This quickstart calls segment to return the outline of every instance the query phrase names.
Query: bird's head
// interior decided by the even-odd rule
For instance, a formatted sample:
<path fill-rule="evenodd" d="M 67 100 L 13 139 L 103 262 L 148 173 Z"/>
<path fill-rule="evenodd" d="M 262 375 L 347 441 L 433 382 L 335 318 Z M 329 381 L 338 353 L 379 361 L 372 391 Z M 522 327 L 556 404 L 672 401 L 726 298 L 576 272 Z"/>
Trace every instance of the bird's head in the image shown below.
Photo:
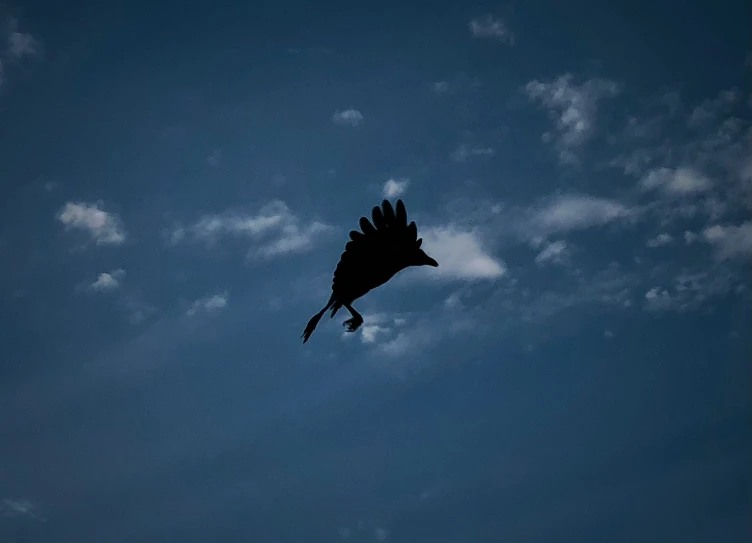
<path fill-rule="evenodd" d="M 437 267 L 439 266 L 438 262 L 426 254 L 420 247 L 423 239 L 418 239 L 416 247 L 410 258 L 410 266 L 422 266 L 429 265 L 427 266 Z"/>

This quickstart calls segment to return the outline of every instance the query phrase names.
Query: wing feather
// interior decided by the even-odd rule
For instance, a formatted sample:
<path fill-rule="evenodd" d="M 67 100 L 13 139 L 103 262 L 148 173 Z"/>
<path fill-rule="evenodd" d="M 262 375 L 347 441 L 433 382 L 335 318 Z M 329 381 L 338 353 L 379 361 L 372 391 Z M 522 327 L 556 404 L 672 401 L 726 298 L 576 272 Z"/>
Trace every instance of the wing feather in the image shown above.
<path fill-rule="evenodd" d="M 390 202 L 386 199 L 382 202 L 383 214 L 386 224 L 388 228 L 392 228 L 397 225 L 395 225 L 396 219 L 394 210 Z"/>
<path fill-rule="evenodd" d="M 368 220 L 366 217 L 360 217 L 359 224 L 363 233 L 367 236 L 376 234 L 376 230 L 372 224 Z"/>
<path fill-rule="evenodd" d="M 377 230 L 384 230 L 386 227 L 385 219 L 381 209 L 376 205 L 372 210 L 372 217 L 373 223 Z"/>
<path fill-rule="evenodd" d="M 407 215 L 405 206 L 401 199 L 398 199 L 396 206 L 396 225 L 402 228 L 407 228 Z"/>
<path fill-rule="evenodd" d="M 415 222 L 411 221 L 407 228 L 408 232 L 408 236 L 409 240 L 415 242 L 417 239 L 417 227 Z"/>

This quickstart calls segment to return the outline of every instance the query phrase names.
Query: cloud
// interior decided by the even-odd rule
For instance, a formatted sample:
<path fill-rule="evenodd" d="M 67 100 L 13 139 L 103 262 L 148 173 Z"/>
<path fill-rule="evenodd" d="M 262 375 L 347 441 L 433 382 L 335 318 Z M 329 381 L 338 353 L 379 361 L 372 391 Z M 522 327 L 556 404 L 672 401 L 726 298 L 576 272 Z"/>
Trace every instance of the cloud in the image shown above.
<path fill-rule="evenodd" d="M 447 226 L 428 227 L 424 229 L 422 235 L 424 242 L 422 248 L 439 263 L 439 268 L 432 268 L 426 272 L 431 277 L 464 280 L 472 280 L 495 279 L 504 275 L 507 269 L 503 261 L 496 259 L 484 249 L 478 232 L 474 230 L 464 230 L 451 224 Z"/>
<path fill-rule="evenodd" d="M 93 204 L 82 202 L 67 202 L 57 215 L 57 219 L 64 224 L 66 229 L 78 229 L 87 231 L 98 245 L 121 245 L 126 239 L 126 233 L 123 229 L 120 220 L 116 215 L 100 209 L 99 204 Z"/>
<path fill-rule="evenodd" d="M 650 248 L 655 248 L 667 245 L 673 243 L 673 238 L 670 234 L 662 233 L 655 237 L 651 239 L 646 242 L 646 246 Z"/>
<path fill-rule="evenodd" d="M 730 273 L 722 270 L 716 270 L 714 274 L 703 271 L 684 271 L 680 273 L 670 281 L 671 284 L 664 288 L 656 286 L 649 289 L 644 295 L 644 308 L 649 311 L 685 311 L 699 307 L 708 300 L 725 295 L 731 291 L 736 281 Z"/>
<path fill-rule="evenodd" d="M 221 149 L 215 149 L 206 159 L 208 164 L 213 167 L 219 167 L 221 163 L 222 159 L 222 154 L 223 154 Z"/>
<path fill-rule="evenodd" d="M 392 198 L 397 197 L 403 194 L 406 190 L 409 185 L 409 179 L 394 180 L 396 179 L 390 179 L 385 182 L 382 191 L 384 198 Z"/>
<path fill-rule="evenodd" d="M 5 498 L 0 503 L 0 515 L 7 517 L 25 517 L 42 520 L 37 513 L 37 508 L 31 501 L 24 499 L 9 499 Z"/>
<path fill-rule="evenodd" d="M 674 304 L 668 291 L 657 287 L 653 287 L 646 292 L 644 296 L 647 310 L 656 311 L 668 309 Z"/>
<path fill-rule="evenodd" d="M 660 190 L 666 194 L 679 196 L 684 195 L 695 194 L 707 191 L 712 187 L 712 181 L 694 168 L 682 167 L 674 169 L 662 167 L 651 170 L 640 180 L 640 185 L 643 190 Z"/>
<path fill-rule="evenodd" d="M 121 285 L 121 281 L 125 276 L 125 271 L 122 269 L 118 269 L 110 272 L 102 272 L 93 283 L 89 285 L 89 290 L 100 292 L 108 292 L 116 289 Z"/>
<path fill-rule="evenodd" d="M 466 162 L 469 158 L 476 157 L 484 157 L 489 158 L 495 156 L 495 149 L 488 147 L 483 148 L 481 147 L 475 147 L 465 144 L 460 144 L 450 155 L 451 159 L 456 162 L 462 163 Z"/>
<path fill-rule="evenodd" d="M 437 81 L 432 83 L 431 88 L 435 94 L 440 95 L 448 94 L 450 91 L 450 87 L 447 81 L 441 80 L 443 81 Z"/>
<path fill-rule="evenodd" d="M 13 58 L 18 59 L 25 56 L 36 56 L 39 51 L 39 42 L 29 34 L 21 33 L 22 32 L 12 31 L 9 36 L 8 40 L 9 48 L 9 55 Z"/>
<path fill-rule="evenodd" d="M 216 294 L 199 299 L 193 302 L 185 314 L 190 317 L 200 312 L 215 312 L 224 308 L 228 302 L 228 295 L 226 291 L 225 293 Z"/>
<path fill-rule="evenodd" d="M 455 95 L 461 92 L 474 90 L 479 88 L 483 82 L 477 77 L 471 77 L 462 71 L 449 78 L 435 81 L 430 84 L 430 88 L 433 93 L 438 96 Z"/>
<path fill-rule="evenodd" d="M 212 245 L 225 237 L 237 237 L 251 240 L 255 244 L 248 252 L 248 258 L 269 258 L 307 251 L 312 247 L 317 236 L 330 229 L 329 225 L 316 221 L 303 225 L 301 219 L 291 211 L 283 201 L 275 200 L 261 207 L 257 213 L 242 213 L 230 211 L 224 213 L 203 215 L 193 226 L 186 227 L 178 225 L 167 233 L 171 244 L 179 244 L 188 238 Z"/>
<path fill-rule="evenodd" d="M 569 256 L 566 243 L 563 241 L 556 241 L 548 244 L 543 248 L 535 258 L 535 262 L 539 264 L 552 263 L 563 263 L 567 261 Z"/>
<path fill-rule="evenodd" d="M 707 99 L 698 106 L 694 108 L 687 121 L 687 124 L 692 127 L 698 127 L 714 121 L 731 107 L 734 103 L 738 101 L 740 94 L 739 89 L 722 90 L 715 99 Z"/>
<path fill-rule="evenodd" d="M 716 252 L 716 256 L 719 260 L 723 260 L 740 257 L 752 257 L 752 222 L 748 221 L 738 226 L 729 226 L 713 225 L 703 230 L 702 234 L 703 240 L 714 246 Z"/>
<path fill-rule="evenodd" d="M 389 531 L 385 528 L 376 523 L 359 520 L 355 528 L 345 527 L 341 527 L 337 529 L 338 536 L 343 540 L 352 540 L 360 542 L 372 541 L 380 543 L 386 542 L 389 537 Z"/>
<path fill-rule="evenodd" d="M 604 98 L 615 96 L 619 91 L 619 86 L 613 81 L 601 79 L 590 79 L 578 85 L 571 74 L 565 74 L 553 80 L 547 81 L 533 80 L 526 84 L 525 91 L 530 99 L 539 102 L 548 109 L 549 115 L 556 123 L 556 135 L 549 133 L 544 134 L 544 140 L 554 139 L 561 163 L 577 162 L 577 150 L 594 134 L 598 103 Z"/>
<path fill-rule="evenodd" d="M 312 248 L 314 239 L 317 235 L 327 231 L 331 228 L 328 225 L 315 221 L 306 227 L 302 227 L 295 223 L 285 225 L 274 239 L 264 244 L 257 249 L 249 251 L 249 257 L 258 256 L 266 258 L 270 258 L 282 255 L 297 253 L 306 251 Z"/>
<path fill-rule="evenodd" d="M 468 25 L 469 30 L 474 38 L 483 39 L 490 39 L 500 41 L 514 46 L 515 37 L 502 19 L 495 17 L 491 14 L 487 14 L 482 17 L 473 19 Z"/>
<path fill-rule="evenodd" d="M 683 235 L 683 238 L 685 242 L 685 244 L 689 245 L 693 243 L 697 240 L 699 236 L 696 234 L 690 231 L 685 231 Z"/>
<path fill-rule="evenodd" d="M 360 329 L 360 334 L 361 342 L 365 344 L 373 344 L 377 342 L 378 337 L 385 336 L 391 334 L 394 328 L 404 325 L 406 320 L 401 317 L 383 313 L 375 314 L 363 314 L 364 322 Z M 350 334 L 345 332 L 343 337 L 348 338 Z"/>
<path fill-rule="evenodd" d="M 360 125 L 364 121 L 364 117 L 360 111 L 351 108 L 343 111 L 336 111 L 333 115 L 332 120 L 335 124 L 356 127 Z"/>
<path fill-rule="evenodd" d="M 129 294 L 124 296 L 121 302 L 127 314 L 129 322 L 134 325 L 137 325 L 147 320 L 150 316 L 154 315 L 157 310 L 153 305 L 145 301 L 138 294 Z"/>
<path fill-rule="evenodd" d="M 548 235 L 552 233 L 584 229 L 605 224 L 620 218 L 624 218 L 634 215 L 635 211 L 616 201 L 587 195 L 571 194 L 556 197 L 548 203 L 534 211 L 526 226 L 532 235 Z"/>

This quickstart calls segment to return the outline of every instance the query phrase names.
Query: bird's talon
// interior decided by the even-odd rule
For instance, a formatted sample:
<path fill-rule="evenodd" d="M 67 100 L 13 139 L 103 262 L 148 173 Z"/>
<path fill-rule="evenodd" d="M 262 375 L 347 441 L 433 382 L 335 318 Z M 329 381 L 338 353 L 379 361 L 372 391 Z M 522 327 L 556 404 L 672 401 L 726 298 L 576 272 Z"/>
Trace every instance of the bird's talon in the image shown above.
<path fill-rule="evenodd" d="M 353 318 L 345 320 L 342 324 L 344 328 L 345 327 L 347 332 L 352 332 L 356 331 L 358 327 L 363 323 L 360 320 Z"/>

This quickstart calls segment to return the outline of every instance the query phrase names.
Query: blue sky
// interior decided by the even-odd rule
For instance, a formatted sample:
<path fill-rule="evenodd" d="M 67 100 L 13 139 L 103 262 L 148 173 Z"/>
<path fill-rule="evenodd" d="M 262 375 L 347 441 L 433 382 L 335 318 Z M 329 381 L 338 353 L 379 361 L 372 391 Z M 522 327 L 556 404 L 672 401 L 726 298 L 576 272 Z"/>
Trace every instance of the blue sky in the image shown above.
<path fill-rule="evenodd" d="M 749 3 L 597 2 L 579 1 L 380 3 L 116 2 L 111 5 L 4 2 L 0 9 L 0 330 L 0 540 L 26 542 L 288 541 L 349 542 L 748 541 L 752 515 L 750 328 L 752 237 L 752 109 Z M 299 337 L 308 319 L 327 302 L 333 271 L 351 228 L 384 197 L 402 197 L 439 269 L 408 270 L 354 304 L 367 320 L 357 333 L 345 334 L 339 317 L 323 320 L 305 347 Z"/>

